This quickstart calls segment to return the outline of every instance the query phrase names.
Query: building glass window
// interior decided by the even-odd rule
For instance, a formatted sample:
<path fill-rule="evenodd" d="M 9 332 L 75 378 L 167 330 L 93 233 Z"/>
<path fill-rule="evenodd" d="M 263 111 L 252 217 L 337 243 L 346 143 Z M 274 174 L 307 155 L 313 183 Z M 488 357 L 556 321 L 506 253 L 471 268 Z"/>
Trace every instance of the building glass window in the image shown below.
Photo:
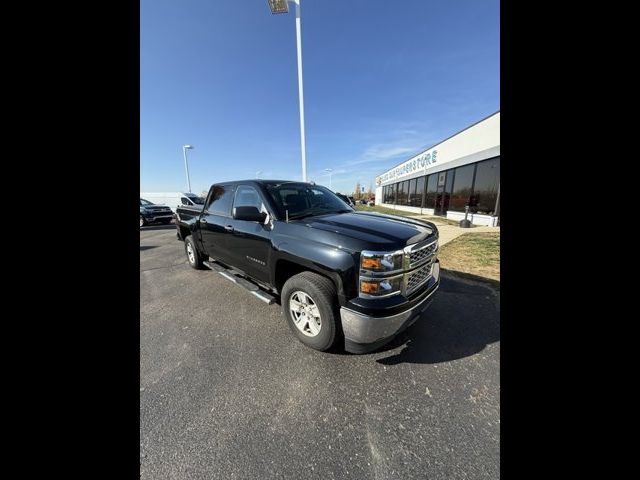
<path fill-rule="evenodd" d="M 451 196 L 449 201 L 448 210 L 457 211 L 465 211 L 465 206 L 469 204 L 473 191 L 473 181 L 475 168 L 475 164 L 459 167 L 455 169 L 455 179 Z"/>
<path fill-rule="evenodd" d="M 500 156 L 496 158 L 479 162 L 477 166 L 474 188 L 470 211 L 474 213 L 490 215 L 496 215 L 495 211 L 500 179 Z"/>
<path fill-rule="evenodd" d="M 422 207 L 422 202 L 423 198 L 425 181 L 425 177 L 418 177 L 416 184 L 415 193 L 412 199 L 413 200 L 412 205 L 418 207 Z"/>
<path fill-rule="evenodd" d="M 409 184 L 410 182 L 408 180 L 402 183 L 404 183 L 405 196 L 403 205 L 409 205 Z"/>
<path fill-rule="evenodd" d="M 388 190 L 386 202 L 384 203 L 394 204 L 395 202 L 395 198 L 396 184 L 392 184 L 387 186 Z"/>
<path fill-rule="evenodd" d="M 424 203 L 424 208 L 430 208 L 434 209 L 435 207 L 436 196 L 436 192 L 438 180 L 438 173 L 432 174 L 427 177 L 427 184 Z"/>
<path fill-rule="evenodd" d="M 396 203 L 399 205 L 406 205 L 406 201 L 408 192 L 408 182 L 400 182 L 396 185 L 398 185 L 398 189 L 396 199 Z"/>
<path fill-rule="evenodd" d="M 410 206 L 414 206 L 415 202 L 416 194 L 416 183 L 417 179 L 411 179 L 409 182 L 409 190 L 408 203 L 406 203 Z"/>

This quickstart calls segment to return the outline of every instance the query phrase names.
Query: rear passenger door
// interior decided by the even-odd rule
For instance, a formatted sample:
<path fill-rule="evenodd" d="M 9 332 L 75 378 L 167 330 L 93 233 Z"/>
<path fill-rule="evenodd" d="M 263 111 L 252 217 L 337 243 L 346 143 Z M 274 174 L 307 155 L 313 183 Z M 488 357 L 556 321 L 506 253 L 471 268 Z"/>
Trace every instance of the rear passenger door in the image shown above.
<path fill-rule="evenodd" d="M 200 224 L 201 240 L 206 254 L 215 259 L 220 260 L 229 264 L 231 260 L 228 247 L 228 238 L 231 234 L 232 229 L 231 222 L 231 209 L 235 187 L 234 185 L 222 184 L 213 186 L 207 199 L 207 203 L 200 218 Z"/>

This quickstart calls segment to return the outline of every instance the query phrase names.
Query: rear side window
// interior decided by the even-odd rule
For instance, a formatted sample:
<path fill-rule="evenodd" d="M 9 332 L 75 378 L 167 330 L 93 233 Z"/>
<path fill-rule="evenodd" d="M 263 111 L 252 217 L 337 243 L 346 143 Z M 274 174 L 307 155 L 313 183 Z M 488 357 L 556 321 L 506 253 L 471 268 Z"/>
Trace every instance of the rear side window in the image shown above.
<path fill-rule="evenodd" d="M 230 212 L 233 195 L 233 185 L 219 185 L 213 187 L 212 195 L 210 197 L 206 210 L 211 214 L 226 216 L 230 216 Z"/>

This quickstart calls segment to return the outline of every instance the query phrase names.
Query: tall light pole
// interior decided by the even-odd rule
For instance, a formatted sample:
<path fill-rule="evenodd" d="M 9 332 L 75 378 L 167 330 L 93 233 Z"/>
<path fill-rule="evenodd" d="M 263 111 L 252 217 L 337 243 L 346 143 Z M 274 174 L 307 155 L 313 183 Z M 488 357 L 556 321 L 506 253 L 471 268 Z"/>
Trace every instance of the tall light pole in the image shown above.
<path fill-rule="evenodd" d="M 327 168 L 326 167 L 325 172 L 328 172 L 329 176 L 329 189 L 333 190 L 332 189 L 332 170 L 331 168 Z"/>
<path fill-rule="evenodd" d="M 185 165 L 186 174 L 188 183 L 188 192 L 191 193 L 191 188 L 189 171 L 188 166 L 187 155 L 186 150 L 195 148 L 191 145 L 183 145 L 183 153 Z"/>
<path fill-rule="evenodd" d="M 298 76 L 299 98 L 300 122 L 301 150 L 302 162 L 302 178 L 303 182 L 307 182 L 306 153 L 305 139 L 304 116 L 303 85 L 302 72 L 301 32 L 300 0 L 268 0 L 268 3 L 271 10 L 272 14 L 288 13 L 288 1 L 294 3 L 296 7 L 296 33 L 297 55 Z"/>

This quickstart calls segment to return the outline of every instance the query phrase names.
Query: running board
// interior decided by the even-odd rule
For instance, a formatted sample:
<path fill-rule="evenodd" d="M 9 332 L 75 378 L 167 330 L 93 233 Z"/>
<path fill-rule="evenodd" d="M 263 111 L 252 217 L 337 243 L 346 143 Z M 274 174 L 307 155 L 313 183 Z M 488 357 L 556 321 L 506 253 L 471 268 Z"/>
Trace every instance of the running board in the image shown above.
<path fill-rule="evenodd" d="M 203 264 L 210 269 L 218 273 L 225 278 L 238 285 L 244 288 L 259 299 L 270 305 L 275 302 L 275 297 L 272 295 L 260 289 L 260 287 L 254 283 L 242 277 L 235 275 L 232 271 L 213 261 L 204 261 Z"/>

